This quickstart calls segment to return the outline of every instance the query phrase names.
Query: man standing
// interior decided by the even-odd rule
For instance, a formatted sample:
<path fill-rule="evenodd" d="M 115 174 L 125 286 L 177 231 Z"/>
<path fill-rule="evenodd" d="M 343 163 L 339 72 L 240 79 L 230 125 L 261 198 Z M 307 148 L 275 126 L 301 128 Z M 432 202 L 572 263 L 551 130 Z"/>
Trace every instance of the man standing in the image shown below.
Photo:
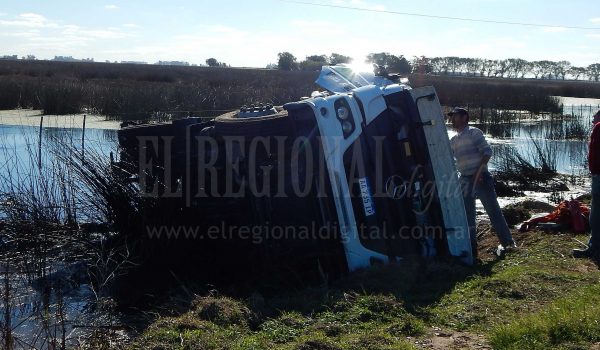
<path fill-rule="evenodd" d="M 591 236 L 586 249 L 574 249 L 572 253 L 574 258 L 591 258 L 600 259 L 600 211 L 598 207 L 600 200 L 600 114 L 600 109 L 593 117 L 593 126 L 590 138 L 588 157 L 588 163 L 592 178 L 592 201 L 590 215 Z"/>
<path fill-rule="evenodd" d="M 458 133 L 449 140 L 456 160 L 457 168 L 460 174 L 459 181 L 461 185 L 467 219 L 469 226 L 469 231 L 474 259 L 477 255 L 476 210 L 475 201 L 478 197 L 481 201 L 501 244 L 498 248 L 498 255 L 503 254 L 508 249 L 517 247 L 498 203 L 492 176 L 488 170 L 487 165 L 492 155 L 492 151 L 485 138 L 483 133 L 480 129 L 468 126 L 469 116 L 467 110 L 457 107 L 448 114 L 453 127 Z"/>

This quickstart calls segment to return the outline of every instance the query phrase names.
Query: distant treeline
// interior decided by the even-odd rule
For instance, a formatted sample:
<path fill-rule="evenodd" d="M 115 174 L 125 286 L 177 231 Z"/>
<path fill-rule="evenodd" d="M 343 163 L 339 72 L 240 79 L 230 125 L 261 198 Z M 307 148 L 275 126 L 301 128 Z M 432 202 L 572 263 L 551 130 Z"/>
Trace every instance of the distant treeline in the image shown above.
<path fill-rule="evenodd" d="M 411 63 L 413 72 L 442 74 L 447 75 L 455 75 L 489 77 L 508 78 L 527 78 L 557 80 L 566 80 L 564 79 L 600 81 L 600 63 L 591 64 L 585 67 L 578 67 L 565 60 L 556 62 L 547 60 L 533 61 L 528 61 L 518 58 L 512 58 L 500 60 L 495 60 L 476 58 L 448 57 L 439 57 L 429 58 L 423 56 L 413 58 Z"/>
<path fill-rule="evenodd" d="M 35 61 L 0 61 L 0 109 L 28 108 L 41 109 L 47 114 L 96 113 L 123 120 L 136 119 L 145 119 L 157 114 L 176 117 L 188 115 L 213 116 L 246 104 L 261 103 L 283 104 L 292 101 L 296 101 L 318 89 L 314 82 L 318 75 L 318 71 L 287 71 L 267 69 L 248 69 L 121 64 Z M 434 85 L 443 105 L 461 105 L 488 108 L 502 108 L 528 110 L 533 112 L 546 111 L 557 111 L 559 105 L 549 96 L 600 97 L 600 84 L 591 82 L 548 80 L 479 78 L 414 74 L 409 76 L 412 86 Z"/>
<path fill-rule="evenodd" d="M 533 61 L 528 61 L 518 58 L 512 58 L 500 60 L 496 60 L 477 58 L 466 58 L 453 56 L 445 57 L 428 57 L 424 56 L 414 57 L 410 60 L 401 55 L 397 56 L 385 52 L 380 53 L 372 53 L 367 56 L 366 63 L 374 63 L 379 65 L 391 72 L 408 74 L 413 73 L 461 76 L 470 76 L 504 78 L 526 78 L 556 80 L 563 80 L 567 79 L 596 81 L 600 81 L 600 63 L 591 64 L 585 67 L 574 66 L 568 61 L 560 61 L 556 62 L 547 60 Z M 305 60 L 298 62 L 295 56 L 288 52 L 278 53 L 278 68 L 284 70 L 314 70 L 325 64 L 346 63 L 352 61 L 350 57 L 338 54 L 326 55 L 315 55 L 307 56 Z"/>

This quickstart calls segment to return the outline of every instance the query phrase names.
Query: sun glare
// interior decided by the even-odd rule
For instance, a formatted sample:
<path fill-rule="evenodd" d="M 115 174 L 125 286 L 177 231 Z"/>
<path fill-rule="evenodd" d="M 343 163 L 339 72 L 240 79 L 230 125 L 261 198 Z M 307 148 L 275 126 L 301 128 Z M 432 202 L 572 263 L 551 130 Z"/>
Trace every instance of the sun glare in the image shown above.
<path fill-rule="evenodd" d="M 348 65 L 353 71 L 358 72 L 373 72 L 373 68 L 372 64 L 366 63 L 365 63 L 362 61 L 358 62 L 349 64 Z"/>

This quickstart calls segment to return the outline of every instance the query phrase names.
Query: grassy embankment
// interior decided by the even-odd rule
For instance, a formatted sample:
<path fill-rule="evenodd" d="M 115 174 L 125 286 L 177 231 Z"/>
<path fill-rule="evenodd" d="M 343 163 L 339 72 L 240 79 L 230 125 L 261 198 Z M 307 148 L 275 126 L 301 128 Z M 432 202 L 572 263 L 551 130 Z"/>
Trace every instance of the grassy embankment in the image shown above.
<path fill-rule="evenodd" d="M 374 268 L 356 273 L 330 286 L 296 291 L 282 296 L 264 298 L 256 294 L 245 300 L 216 295 L 199 297 L 186 309 L 159 317 L 136 341 L 132 349 L 362 349 L 474 348 L 515 349 L 588 349 L 600 340 L 600 272 L 595 264 L 586 260 L 576 260 L 570 257 L 570 249 L 578 245 L 574 239 L 585 240 L 584 236 L 569 234 L 548 234 L 537 231 L 516 236 L 521 248 L 499 261 L 487 252 L 497 240 L 490 233 L 485 234 L 479 250 L 485 261 L 474 267 L 467 267 L 448 262 L 437 262 L 419 266 L 410 263 Z"/>

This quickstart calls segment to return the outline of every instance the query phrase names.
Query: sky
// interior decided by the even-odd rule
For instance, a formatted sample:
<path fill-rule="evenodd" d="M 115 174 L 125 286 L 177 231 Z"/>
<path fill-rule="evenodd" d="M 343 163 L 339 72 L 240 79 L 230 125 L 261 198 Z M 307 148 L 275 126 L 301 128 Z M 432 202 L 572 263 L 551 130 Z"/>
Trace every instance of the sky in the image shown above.
<path fill-rule="evenodd" d="M 362 62 L 368 53 L 385 52 L 410 58 L 414 56 L 452 56 L 494 59 L 519 58 L 531 61 L 537 60 L 568 61 L 578 67 L 600 62 L 600 0 L 394 0 L 258 0 L 252 1 L 206 0 L 112 0 L 103 1 L 87 0 L 0 0 L 0 55 L 34 55 L 39 59 L 50 59 L 56 56 L 72 56 L 76 58 L 92 58 L 96 61 L 186 61 L 192 64 L 203 64 L 211 57 L 235 67 L 262 67 L 277 62 L 277 53 L 287 51 L 302 61 L 306 56 L 337 53 L 352 57 L 357 62 Z M 538 24 L 547 26 L 528 26 L 481 22 L 476 20 Z M 441 19 L 434 16 L 463 18 L 470 20 Z"/>

